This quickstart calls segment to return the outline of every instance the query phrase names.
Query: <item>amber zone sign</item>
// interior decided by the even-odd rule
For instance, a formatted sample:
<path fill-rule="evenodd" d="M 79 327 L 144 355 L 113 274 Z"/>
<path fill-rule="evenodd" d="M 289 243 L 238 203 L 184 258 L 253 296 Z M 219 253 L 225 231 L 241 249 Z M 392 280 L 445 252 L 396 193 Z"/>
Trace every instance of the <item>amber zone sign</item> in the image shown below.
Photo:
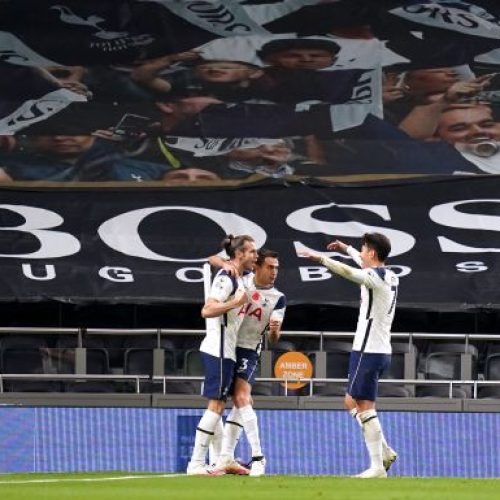
<path fill-rule="evenodd" d="M 281 382 L 283 387 L 287 386 L 290 389 L 298 389 L 304 387 L 307 382 L 303 382 L 300 380 L 312 378 L 313 372 L 313 366 L 310 359 L 302 352 L 292 351 L 283 354 L 278 357 L 274 365 L 274 377 L 288 379 L 287 383 Z"/>

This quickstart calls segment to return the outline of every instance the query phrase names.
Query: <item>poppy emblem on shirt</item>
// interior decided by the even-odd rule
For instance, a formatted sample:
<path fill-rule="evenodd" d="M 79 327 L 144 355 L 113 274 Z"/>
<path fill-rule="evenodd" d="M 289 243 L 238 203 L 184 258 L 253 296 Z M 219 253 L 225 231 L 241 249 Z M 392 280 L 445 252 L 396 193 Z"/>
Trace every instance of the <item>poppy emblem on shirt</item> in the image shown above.
<path fill-rule="evenodd" d="M 260 298 L 260 294 L 256 291 L 254 292 L 253 292 L 252 296 L 252 300 L 254 301 L 258 301 Z"/>

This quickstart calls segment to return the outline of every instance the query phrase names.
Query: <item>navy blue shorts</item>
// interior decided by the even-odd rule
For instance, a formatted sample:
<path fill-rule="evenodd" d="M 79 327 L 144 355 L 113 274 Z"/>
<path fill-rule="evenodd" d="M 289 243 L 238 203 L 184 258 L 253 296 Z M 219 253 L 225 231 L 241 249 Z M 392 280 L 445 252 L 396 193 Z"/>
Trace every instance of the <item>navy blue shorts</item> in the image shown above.
<path fill-rule="evenodd" d="M 246 381 L 251 385 L 254 383 L 257 371 L 259 360 L 259 354 L 255 350 L 246 348 L 236 347 L 236 362 L 234 376 L 242 379 Z"/>
<path fill-rule="evenodd" d="M 209 399 L 225 401 L 229 395 L 234 376 L 235 361 L 227 358 L 221 358 L 201 352 L 201 356 L 204 369 L 204 373 L 205 377 L 203 389 L 203 396 Z"/>
<path fill-rule="evenodd" d="M 368 353 L 362 353 L 358 351 L 352 351 L 350 355 L 349 364 L 349 379 L 347 392 L 354 400 L 364 400 L 375 401 L 377 395 L 378 381 L 384 370 L 389 367 L 391 358 L 390 354 Z"/>

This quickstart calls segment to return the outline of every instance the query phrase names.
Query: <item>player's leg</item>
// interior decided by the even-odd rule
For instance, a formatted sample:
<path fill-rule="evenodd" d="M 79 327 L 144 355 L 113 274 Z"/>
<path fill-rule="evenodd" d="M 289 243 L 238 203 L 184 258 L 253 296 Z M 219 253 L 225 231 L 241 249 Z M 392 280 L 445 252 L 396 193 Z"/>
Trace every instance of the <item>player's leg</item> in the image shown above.
<path fill-rule="evenodd" d="M 353 351 L 350 358 L 349 373 L 348 394 L 356 403 L 357 415 L 361 423 L 365 442 L 370 458 L 370 468 L 357 476 L 362 478 L 381 477 L 386 477 L 387 474 L 383 465 L 382 444 L 382 429 L 375 408 L 378 380 L 380 374 L 387 364 L 389 357 L 381 354 L 362 353 Z M 346 398 L 345 405 L 349 405 L 349 398 Z"/>
<path fill-rule="evenodd" d="M 203 394 L 208 400 L 208 405 L 206 410 L 199 422 L 196 431 L 195 442 L 191 459 L 188 465 L 187 473 L 191 475 L 208 475 L 217 473 L 206 466 L 206 459 L 209 446 L 215 433 L 225 407 L 225 402 L 233 378 L 234 366 L 234 361 L 227 359 L 221 359 L 201 352 L 205 375 Z"/>
<path fill-rule="evenodd" d="M 370 467 L 356 477 L 368 478 L 375 477 L 386 477 L 387 475 L 383 466 L 382 443 L 382 430 L 375 407 L 374 401 L 356 399 L 359 418 L 361 424 L 366 447 L 370 458 Z"/>
<path fill-rule="evenodd" d="M 220 418 L 216 427 L 211 441 L 209 447 L 209 463 L 214 466 L 218 461 L 221 454 L 222 449 L 223 433 L 223 422 L 222 418 Z"/>
<path fill-rule="evenodd" d="M 243 427 L 250 445 L 252 457 L 250 475 L 253 476 L 262 476 L 265 472 L 265 458 L 263 454 L 261 444 L 259 432 L 257 415 L 253 409 L 251 397 L 251 387 L 249 383 L 241 378 L 237 378 L 235 382 L 235 391 L 234 402 L 238 409 Z"/>
<path fill-rule="evenodd" d="M 235 382 L 235 392 L 233 398 L 234 403 L 238 410 L 241 421 L 251 448 L 252 457 L 251 464 L 250 476 L 262 476 L 265 472 L 266 461 L 262 451 L 257 416 L 253 408 L 253 402 L 251 396 L 251 389 L 254 382 L 257 370 L 259 359 L 258 353 L 254 350 L 242 348 L 237 348 L 237 358 Z"/>
<path fill-rule="evenodd" d="M 242 430 L 245 429 L 252 451 L 252 464 L 260 460 L 263 469 L 265 465 L 265 460 L 262 454 L 256 415 L 252 407 L 251 390 L 258 364 L 258 355 L 254 350 L 237 347 L 236 352 L 235 379 L 232 390 L 233 408 L 226 421 L 220 461 L 218 465 L 228 473 L 239 474 L 245 474 L 249 471 L 234 460 L 234 452 Z M 258 466 L 253 467 L 255 474 Z"/>
<path fill-rule="evenodd" d="M 238 409 L 234 404 L 226 420 L 224 426 L 222 443 L 220 457 L 228 461 L 234 461 L 234 451 L 239 441 L 243 426 Z"/>
<path fill-rule="evenodd" d="M 386 471 L 388 471 L 397 458 L 397 452 L 389 446 L 386 440 L 384 433 L 382 431 L 382 448 L 383 464 Z M 351 415 L 362 429 L 363 426 L 359 418 L 358 409 L 357 409 L 355 400 L 347 393 L 344 400 L 344 405 Z"/>

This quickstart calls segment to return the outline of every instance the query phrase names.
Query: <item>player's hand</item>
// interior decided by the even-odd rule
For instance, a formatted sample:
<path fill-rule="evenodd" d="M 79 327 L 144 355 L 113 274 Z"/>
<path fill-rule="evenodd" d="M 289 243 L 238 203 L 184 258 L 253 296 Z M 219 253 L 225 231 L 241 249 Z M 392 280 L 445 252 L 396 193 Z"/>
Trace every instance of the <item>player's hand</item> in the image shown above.
<path fill-rule="evenodd" d="M 246 290 L 242 288 L 240 288 L 236 291 L 233 301 L 234 299 L 234 307 L 238 307 L 247 303 L 249 300 Z"/>
<path fill-rule="evenodd" d="M 231 276 L 236 277 L 236 278 L 240 276 L 240 274 L 238 270 L 234 264 L 230 262 L 226 262 L 222 265 L 222 269 Z"/>
<path fill-rule="evenodd" d="M 335 240 L 327 245 L 327 249 L 330 251 L 334 251 L 338 252 L 347 253 L 347 251 L 348 245 L 339 240 Z"/>
<path fill-rule="evenodd" d="M 307 251 L 299 251 L 297 254 L 298 256 L 302 258 L 306 258 L 315 262 L 320 262 L 321 260 L 321 255 L 317 254 Z"/>
<path fill-rule="evenodd" d="M 270 320 L 268 332 L 270 342 L 273 343 L 277 342 L 279 338 L 280 334 L 281 322 L 278 320 Z"/>

